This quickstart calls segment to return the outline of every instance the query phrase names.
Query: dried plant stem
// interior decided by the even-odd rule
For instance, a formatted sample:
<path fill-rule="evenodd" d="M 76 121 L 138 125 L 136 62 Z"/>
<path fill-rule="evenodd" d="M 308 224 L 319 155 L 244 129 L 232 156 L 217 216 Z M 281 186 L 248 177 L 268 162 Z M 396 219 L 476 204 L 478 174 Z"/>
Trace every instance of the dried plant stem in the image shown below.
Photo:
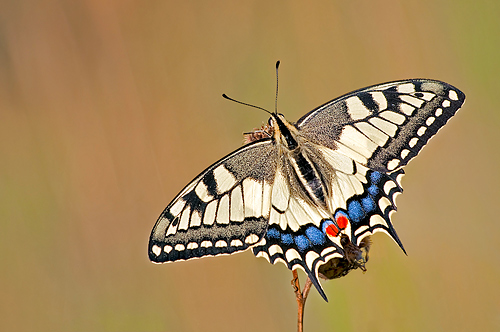
<path fill-rule="evenodd" d="M 291 283 L 295 293 L 298 306 L 298 317 L 297 328 L 298 332 L 303 332 L 303 327 L 304 309 L 306 300 L 308 295 L 311 288 L 312 282 L 308 277 L 303 290 L 301 290 L 297 271 L 293 270 L 292 272 L 293 276 Z"/>

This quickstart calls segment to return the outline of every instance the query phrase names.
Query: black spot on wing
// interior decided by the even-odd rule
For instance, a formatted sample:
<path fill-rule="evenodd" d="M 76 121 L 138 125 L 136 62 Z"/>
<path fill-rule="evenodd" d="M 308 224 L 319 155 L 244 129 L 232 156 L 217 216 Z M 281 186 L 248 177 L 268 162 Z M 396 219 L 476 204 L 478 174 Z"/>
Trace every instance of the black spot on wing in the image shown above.
<path fill-rule="evenodd" d="M 373 98 L 371 93 L 364 92 L 359 94 L 358 97 L 362 102 L 364 106 L 373 112 L 378 112 L 379 110 L 379 105 L 377 104 Z"/>
<path fill-rule="evenodd" d="M 213 171 L 208 171 L 204 176 L 202 181 L 206 186 L 208 191 L 211 196 L 216 197 L 217 195 L 217 184 L 214 177 Z"/>
<path fill-rule="evenodd" d="M 413 80 L 411 83 L 414 85 L 415 89 L 415 91 L 423 91 L 422 88 L 422 81 L 418 80 Z"/>
<path fill-rule="evenodd" d="M 173 220 L 174 217 L 170 212 L 168 208 L 164 210 L 161 215 L 160 218 L 165 218 L 169 220 Z"/>
<path fill-rule="evenodd" d="M 182 198 L 186 201 L 186 205 L 190 206 L 192 212 L 195 211 L 204 212 L 205 209 L 208 203 L 206 203 L 200 199 L 194 190 L 193 190 L 184 195 Z"/>
<path fill-rule="evenodd" d="M 402 101 L 397 98 L 401 95 L 397 92 L 396 87 L 392 87 L 392 88 L 382 91 L 387 102 L 387 109 L 390 110 L 394 111 L 398 111 Z"/>

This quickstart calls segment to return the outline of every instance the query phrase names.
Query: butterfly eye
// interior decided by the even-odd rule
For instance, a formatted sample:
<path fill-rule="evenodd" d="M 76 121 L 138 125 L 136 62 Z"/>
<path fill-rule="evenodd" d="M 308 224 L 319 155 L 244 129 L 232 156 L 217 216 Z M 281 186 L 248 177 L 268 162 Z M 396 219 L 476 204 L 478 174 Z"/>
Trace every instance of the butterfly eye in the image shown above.
<path fill-rule="evenodd" d="M 273 121 L 273 119 L 271 116 L 268 121 L 268 125 L 272 127 L 273 126 L 273 122 L 272 124 Z"/>

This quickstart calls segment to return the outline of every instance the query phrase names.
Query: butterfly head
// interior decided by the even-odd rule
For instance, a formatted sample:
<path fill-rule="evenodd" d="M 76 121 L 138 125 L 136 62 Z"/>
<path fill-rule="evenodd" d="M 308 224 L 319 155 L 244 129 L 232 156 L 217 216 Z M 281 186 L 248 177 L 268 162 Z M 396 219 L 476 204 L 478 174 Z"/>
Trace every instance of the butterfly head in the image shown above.
<path fill-rule="evenodd" d="M 269 123 L 273 129 L 274 133 L 274 140 L 279 144 L 285 146 L 288 150 L 292 151 L 298 148 L 298 144 L 297 140 L 298 134 L 298 130 L 296 127 L 286 120 L 282 113 L 271 113 L 271 118 L 269 119 Z"/>

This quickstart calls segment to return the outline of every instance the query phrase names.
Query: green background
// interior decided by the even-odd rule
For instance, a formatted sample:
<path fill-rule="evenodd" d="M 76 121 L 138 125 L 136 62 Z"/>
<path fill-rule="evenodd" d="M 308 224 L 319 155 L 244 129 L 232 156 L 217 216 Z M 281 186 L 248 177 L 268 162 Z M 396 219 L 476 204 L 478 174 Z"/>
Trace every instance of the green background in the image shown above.
<path fill-rule="evenodd" d="M 223 100 L 221 93 L 273 110 L 275 90 L 275 61 L 281 59 L 279 109 L 292 122 L 313 108 L 344 93 L 373 84 L 405 78 L 433 78 L 451 83 L 467 94 L 465 106 L 406 169 L 405 194 L 399 197 L 394 223 L 408 253 L 407 257 L 385 234 L 375 234 L 367 274 L 356 270 L 345 278 L 323 283 L 330 302 L 326 304 L 313 289 L 306 306 L 305 331 L 500 331 L 500 327 L 499 180 L 500 1 L 201 1 L 3 0 L 0 8 L 0 331 L 292 331 L 296 329 L 296 302 L 290 285 L 291 273 L 281 264 L 273 266 L 249 253 L 163 265 L 152 265 L 147 258 L 147 241 L 155 220 L 172 198 L 205 167 L 241 145 L 242 133 L 267 122 L 267 114 Z"/>

